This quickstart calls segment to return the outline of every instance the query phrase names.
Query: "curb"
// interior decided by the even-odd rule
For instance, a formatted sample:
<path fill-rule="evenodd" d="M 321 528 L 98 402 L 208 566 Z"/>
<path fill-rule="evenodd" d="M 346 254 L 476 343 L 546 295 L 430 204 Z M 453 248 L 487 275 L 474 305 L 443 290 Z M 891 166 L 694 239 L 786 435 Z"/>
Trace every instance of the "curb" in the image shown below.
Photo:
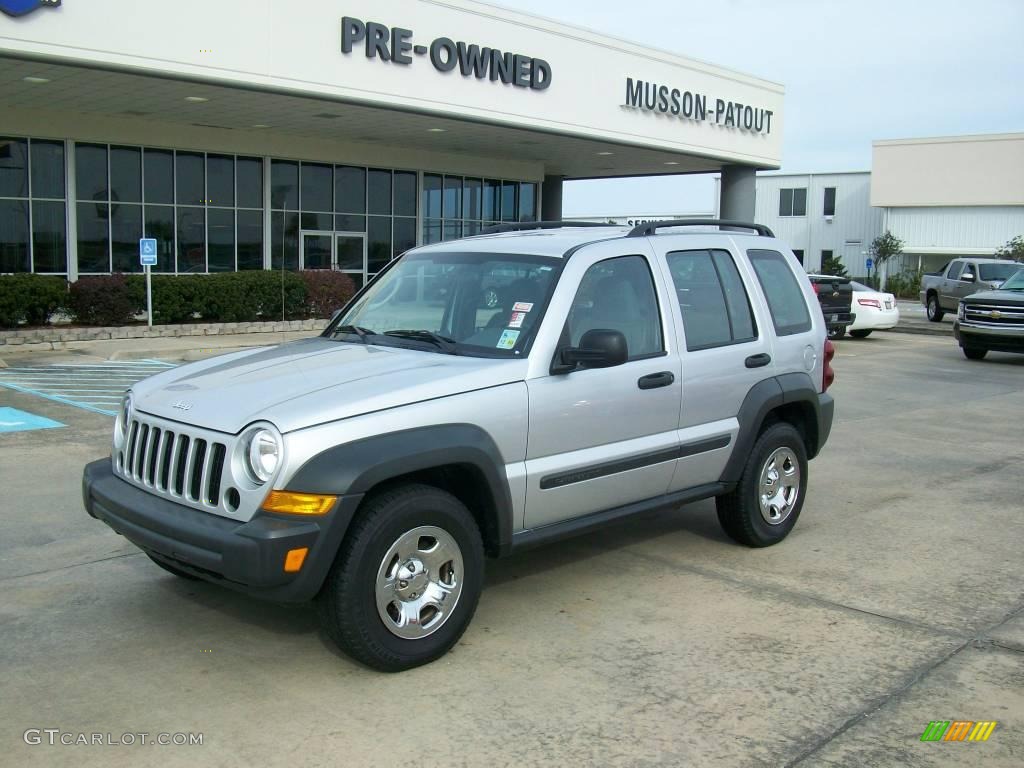
<path fill-rule="evenodd" d="M 920 325 L 901 324 L 887 331 L 906 334 L 935 336 L 953 339 L 953 331 L 952 326 L 945 327 L 943 326 L 931 327 Z"/>

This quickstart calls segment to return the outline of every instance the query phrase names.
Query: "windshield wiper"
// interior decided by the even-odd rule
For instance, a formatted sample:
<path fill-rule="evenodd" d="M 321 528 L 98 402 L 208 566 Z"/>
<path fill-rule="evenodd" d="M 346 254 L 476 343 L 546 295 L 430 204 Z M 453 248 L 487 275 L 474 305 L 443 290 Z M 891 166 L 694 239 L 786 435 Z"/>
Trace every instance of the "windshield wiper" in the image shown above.
<path fill-rule="evenodd" d="M 453 339 L 423 329 L 409 330 L 398 330 L 386 331 L 383 335 L 401 338 L 405 338 L 417 341 L 425 341 L 433 344 L 439 348 L 442 352 L 449 354 L 457 355 L 457 342 Z"/>
<path fill-rule="evenodd" d="M 340 325 L 332 331 L 332 337 L 341 334 L 356 335 L 362 344 L 369 344 L 368 337 L 376 335 L 374 331 L 359 326 L 349 325 Z"/>

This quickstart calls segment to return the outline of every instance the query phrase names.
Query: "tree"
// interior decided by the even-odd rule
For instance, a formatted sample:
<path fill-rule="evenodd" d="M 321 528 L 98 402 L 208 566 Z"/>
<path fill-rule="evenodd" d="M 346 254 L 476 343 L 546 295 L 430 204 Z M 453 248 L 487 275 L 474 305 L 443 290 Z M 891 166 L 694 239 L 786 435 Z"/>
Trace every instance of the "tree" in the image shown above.
<path fill-rule="evenodd" d="M 994 254 L 994 258 L 1016 261 L 1024 261 L 1024 236 L 1018 235 L 996 250 Z"/>
<path fill-rule="evenodd" d="M 847 271 L 840 258 L 833 255 L 829 255 L 823 259 L 821 266 L 821 274 L 830 275 L 841 277 L 848 277 Z"/>
<path fill-rule="evenodd" d="M 894 257 L 901 254 L 905 244 L 904 241 L 887 230 L 885 233 L 875 238 L 869 246 L 869 252 L 874 263 L 874 267 L 877 269 L 888 262 Z"/>

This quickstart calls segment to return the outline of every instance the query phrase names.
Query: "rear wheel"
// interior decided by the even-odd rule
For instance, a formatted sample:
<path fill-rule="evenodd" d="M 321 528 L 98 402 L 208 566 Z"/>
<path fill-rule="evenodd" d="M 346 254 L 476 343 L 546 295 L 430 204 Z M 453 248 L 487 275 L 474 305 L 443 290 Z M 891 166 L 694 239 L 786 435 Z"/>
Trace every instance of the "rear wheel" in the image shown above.
<path fill-rule="evenodd" d="M 838 340 L 843 338 L 846 332 L 846 328 L 842 326 L 837 327 L 833 327 L 828 329 L 828 338 L 831 340 Z"/>
<path fill-rule="evenodd" d="M 473 516 L 457 498 L 432 486 L 411 483 L 370 498 L 344 542 L 317 601 L 322 624 L 329 637 L 346 653 L 370 667 L 393 673 L 438 659 L 457 643 L 474 614 L 482 586 L 485 558 L 480 533 Z"/>
<path fill-rule="evenodd" d="M 962 347 L 963 353 L 968 360 L 983 360 L 987 354 L 988 350 L 984 348 L 976 347 Z"/>
<path fill-rule="evenodd" d="M 944 316 L 944 312 L 941 307 L 935 294 L 933 294 L 927 297 L 927 316 L 930 321 L 935 322 L 940 322 Z"/>
<path fill-rule="evenodd" d="M 851 337 L 859 339 L 867 338 L 871 334 L 873 329 L 860 329 L 849 331 Z"/>
<path fill-rule="evenodd" d="M 789 423 L 776 423 L 764 431 L 755 443 L 749 455 L 739 482 L 734 490 L 716 498 L 718 518 L 725 532 L 737 542 L 753 547 L 765 547 L 782 541 L 794 527 L 802 509 L 807 484 L 807 465 L 806 450 L 800 433 Z"/>

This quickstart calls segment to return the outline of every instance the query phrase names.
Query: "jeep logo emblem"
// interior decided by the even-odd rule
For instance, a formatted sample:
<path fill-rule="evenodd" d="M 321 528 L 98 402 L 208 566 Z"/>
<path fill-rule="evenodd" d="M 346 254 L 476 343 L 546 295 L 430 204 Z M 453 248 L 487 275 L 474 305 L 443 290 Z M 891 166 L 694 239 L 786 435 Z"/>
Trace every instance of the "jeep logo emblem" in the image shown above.
<path fill-rule="evenodd" d="M 172 408 L 184 411 L 192 410 L 193 404 L 187 401 L 179 400 L 172 404 Z"/>

